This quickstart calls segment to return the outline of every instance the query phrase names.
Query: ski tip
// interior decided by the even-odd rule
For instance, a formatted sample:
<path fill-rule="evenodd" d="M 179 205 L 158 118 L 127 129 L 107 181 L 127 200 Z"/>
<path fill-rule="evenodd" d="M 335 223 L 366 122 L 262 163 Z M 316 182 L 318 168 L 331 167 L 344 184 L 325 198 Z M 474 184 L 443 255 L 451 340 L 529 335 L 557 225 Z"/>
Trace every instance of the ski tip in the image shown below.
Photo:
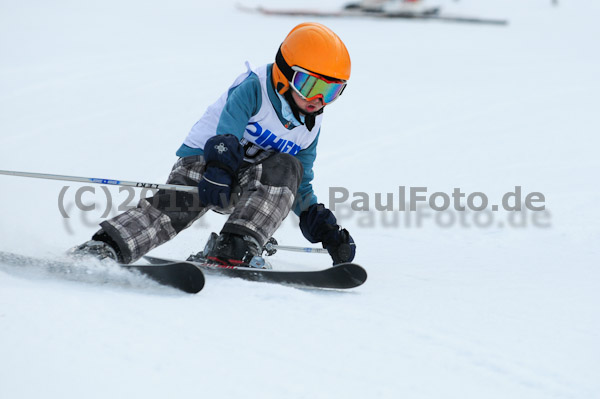
<path fill-rule="evenodd" d="M 204 288 L 205 282 L 205 278 L 203 273 L 197 266 L 190 262 L 183 261 L 167 262 L 164 259 L 160 262 L 153 262 L 149 265 L 124 265 L 125 267 L 136 270 L 156 281 L 162 284 L 176 288 L 184 292 L 194 294 L 198 293 Z"/>
<path fill-rule="evenodd" d="M 344 263 L 333 266 L 334 269 L 342 270 L 346 273 L 353 284 L 346 288 L 352 288 L 357 287 L 365 283 L 367 279 L 368 275 L 366 270 L 361 266 L 357 264 L 353 263 Z"/>
<path fill-rule="evenodd" d="M 174 272 L 178 272 L 182 274 L 180 277 L 175 280 L 173 286 L 187 293 L 196 294 L 200 292 L 205 287 L 205 277 L 202 271 L 192 263 L 188 262 L 179 262 L 172 264 L 166 266 L 170 269 L 173 269 Z"/>

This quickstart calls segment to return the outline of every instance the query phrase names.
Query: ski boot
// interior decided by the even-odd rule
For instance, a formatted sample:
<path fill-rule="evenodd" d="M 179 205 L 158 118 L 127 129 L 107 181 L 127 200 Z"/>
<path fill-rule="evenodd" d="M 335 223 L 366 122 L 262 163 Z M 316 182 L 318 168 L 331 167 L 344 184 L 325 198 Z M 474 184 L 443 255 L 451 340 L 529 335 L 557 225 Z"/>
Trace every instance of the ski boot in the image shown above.
<path fill-rule="evenodd" d="M 223 233 L 219 235 L 212 233 L 203 251 L 191 256 L 186 260 L 191 261 L 205 261 L 214 262 L 220 265 L 229 266 L 251 267 L 263 269 L 271 269 L 272 267 L 260 256 L 262 252 L 261 246 L 254 238 L 247 235 L 244 236 L 230 233 Z"/>
<path fill-rule="evenodd" d="M 109 259 L 113 260 L 118 262 L 118 257 L 117 253 L 111 246 L 104 242 L 100 241 L 91 240 L 73 248 L 68 251 L 68 255 L 69 255 L 75 258 L 81 258 L 89 256 L 100 260 Z"/>
<path fill-rule="evenodd" d="M 92 257 L 101 260 L 109 259 L 119 263 L 121 260 L 116 245 L 110 245 L 114 242 L 103 230 L 93 236 L 92 239 L 67 251 L 68 255 L 75 258 Z"/>

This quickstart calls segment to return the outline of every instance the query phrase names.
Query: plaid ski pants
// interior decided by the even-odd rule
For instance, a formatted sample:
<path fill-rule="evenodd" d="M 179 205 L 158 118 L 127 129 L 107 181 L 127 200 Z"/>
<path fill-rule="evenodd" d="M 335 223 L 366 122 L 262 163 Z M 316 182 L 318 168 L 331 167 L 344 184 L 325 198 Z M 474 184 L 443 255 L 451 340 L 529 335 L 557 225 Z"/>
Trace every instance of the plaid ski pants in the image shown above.
<path fill-rule="evenodd" d="M 210 210 L 230 215 L 221 232 L 234 232 L 239 234 L 252 235 L 262 246 L 279 227 L 292 208 L 303 173 L 302 165 L 297 159 L 288 154 L 265 152 L 252 163 L 244 163 L 238 174 L 241 191 L 241 195 L 238 201 L 234 201 L 225 208 L 201 206 L 197 194 L 159 190 L 155 196 L 141 200 L 136 207 L 100 224 L 101 228 L 118 244 L 124 263 L 132 263 L 156 247 L 172 239 L 181 231 L 190 226 Z M 166 183 L 172 184 L 197 186 L 206 168 L 203 156 L 191 156 L 178 159 L 173 168 Z"/>

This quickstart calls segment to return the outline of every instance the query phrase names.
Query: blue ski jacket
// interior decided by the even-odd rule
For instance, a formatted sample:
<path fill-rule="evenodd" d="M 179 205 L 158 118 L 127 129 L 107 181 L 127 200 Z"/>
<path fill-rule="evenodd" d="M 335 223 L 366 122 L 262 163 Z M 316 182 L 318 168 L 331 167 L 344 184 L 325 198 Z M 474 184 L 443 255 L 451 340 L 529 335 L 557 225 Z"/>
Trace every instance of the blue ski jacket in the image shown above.
<path fill-rule="evenodd" d="M 251 73 L 242 83 L 230 89 L 225 107 L 221 114 L 217 128 L 217 135 L 232 134 L 241 140 L 246 129 L 249 119 L 259 112 L 263 101 L 260 80 L 256 74 Z M 316 149 L 320 132 L 320 130 L 311 145 L 307 148 L 298 152 L 295 156 L 303 165 L 304 173 L 297 195 L 298 200 L 293 210 L 298 215 L 311 205 L 318 202 L 311 183 L 314 177 L 313 167 L 316 157 Z M 280 94 L 276 92 L 272 84 L 272 64 L 268 64 L 267 77 L 271 84 L 267 85 L 268 99 L 272 104 L 282 125 L 288 125 L 292 128 L 301 124 L 294 116 L 288 103 Z M 202 149 L 189 147 L 184 144 L 176 151 L 176 156 L 183 157 L 204 154 Z"/>

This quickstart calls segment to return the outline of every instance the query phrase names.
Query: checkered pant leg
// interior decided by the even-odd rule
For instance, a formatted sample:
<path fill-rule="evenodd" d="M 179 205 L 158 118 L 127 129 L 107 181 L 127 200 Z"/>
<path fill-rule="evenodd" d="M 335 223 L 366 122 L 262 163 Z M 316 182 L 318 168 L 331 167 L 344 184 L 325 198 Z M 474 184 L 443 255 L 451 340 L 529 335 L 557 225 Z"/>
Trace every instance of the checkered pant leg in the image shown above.
<path fill-rule="evenodd" d="M 226 209 L 200 206 L 197 194 L 159 191 L 155 196 L 146 200 L 141 200 L 137 207 L 100 224 L 103 230 L 117 243 L 125 263 L 132 263 L 156 247 L 170 240 L 201 217 L 210 209 L 214 209 L 221 213 L 232 213 L 221 232 L 250 234 L 263 245 L 280 226 L 292 207 L 302 174 L 302 167 L 299 161 L 289 154 L 267 154 L 260 163 L 247 166 L 240 171 L 239 178 L 243 193 L 237 204 L 233 203 Z M 205 170 L 205 162 L 201 155 L 178 159 L 169 177 L 168 183 L 173 184 L 196 186 Z"/>
<path fill-rule="evenodd" d="M 254 233 L 253 236 L 258 239 L 259 243 L 264 244 L 275 232 L 279 227 L 291 209 L 295 197 L 293 192 L 288 187 L 270 187 L 257 182 L 254 190 L 245 192 L 226 223 L 223 232 L 231 232 L 246 231 Z"/>
<path fill-rule="evenodd" d="M 101 223 L 102 228 L 118 245 L 125 263 L 130 263 L 134 262 L 156 247 L 174 238 L 179 232 L 188 227 L 206 213 L 208 209 L 200 206 L 197 194 L 177 192 L 168 192 L 160 190 L 154 197 L 141 200 L 136 208 L 131 209 L 107 221 Z M 199 156 L 180 158 L 174 166 L 166 183 L 173 184 L 196 186 L 202 175 L 205 165 L 203 157 Z"/>
<path fill-rule="evenodd" d="M 171 219 L 159 210 L 153 207 L 146 199 L 140 201 L 137 207 L 123 213 L 110 220 L 101 223 L 102 229 L 108 233 L 118 244 L 122 253 L 124 263 L 131 263 L 137 260 L 154 248 L 174 238 L 177 234 L 171 224 Z"/>
<path fill-rule="evenodd" d="M 221 232 L 246 233 L 251 235 L 264 245 L 280 226 L 283 221 L 287 216 L 293 205 L 302 174 L 302 167 L 299 161 L 286 154 L 275 154 L 260 164 L 254 165 L 246 170 L 242 175 L 240 181 L 245 190 Z"/>

